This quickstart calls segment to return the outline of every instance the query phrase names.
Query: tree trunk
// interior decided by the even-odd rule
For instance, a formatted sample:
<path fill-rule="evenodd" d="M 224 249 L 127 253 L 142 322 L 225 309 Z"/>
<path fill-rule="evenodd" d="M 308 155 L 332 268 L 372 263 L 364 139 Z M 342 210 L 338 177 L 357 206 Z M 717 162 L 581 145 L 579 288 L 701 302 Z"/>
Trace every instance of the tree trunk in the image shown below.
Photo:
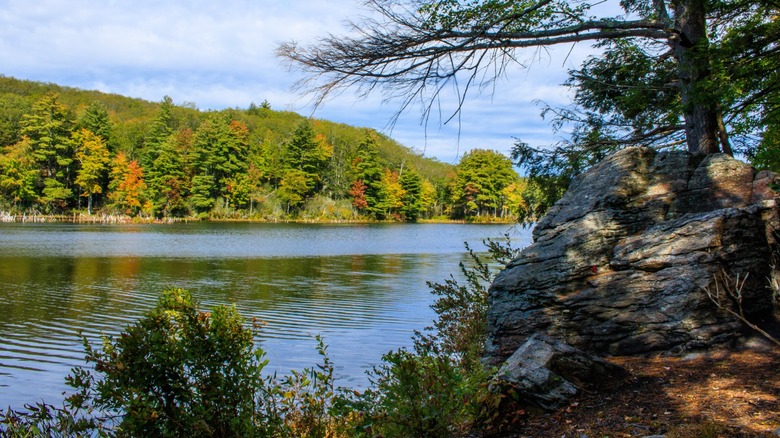
<path fill-rule="evenodd" d="M 717 98 L 708 94 L 706 82 L 711 76 L 706 20 L 706 0 L 676 0 L 672 2 L 674 9 L 676 37 L 670 41 L 678 63 L 678 73 L 680 84 L 688 151 L 693 154 L 700 155 L 709 154 L 718 152 Z"/>
<path fill-rule="evenodd" d="M 733 157 L 733 151 L 731 147 L 728 134 L 726 130 L 725 124 L 723 120 L 722 108 L 718 104 L 716 113 L 717 121 L 719 138 L 722 151 L 726 154 Z"/>

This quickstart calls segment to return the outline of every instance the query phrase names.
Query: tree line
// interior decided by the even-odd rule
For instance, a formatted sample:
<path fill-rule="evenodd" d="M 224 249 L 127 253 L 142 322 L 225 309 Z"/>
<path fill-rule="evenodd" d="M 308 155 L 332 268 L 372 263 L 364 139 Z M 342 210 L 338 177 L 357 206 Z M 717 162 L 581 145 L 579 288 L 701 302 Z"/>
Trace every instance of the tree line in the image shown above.
<path fill-rule="evenodd" d="M 67 89 L 63 94 L 50 91 L 40 94 L 0 93 L 0 209 L 15 214 L 33 213 L 64 214 L 76 212 L 148 218 L 195 217 L 205 219 L 240 218 L 267 219 L 378 220 L 414 221 L 425 218 L 454 219 L 516 218 L 519 210 L 526 205 L 522 192 L 527 186 L 514 170 L 510 159 L 495 151 L 479 149 L 464 154 L 456 166 L 425 158 L 372 130 L 359 129 L 272 110 L 267 102 L 247 108 L 202 112 L 190 104 L 178 106 L 167 96 L 159 104 L 138 109 L 134 115 L 105 99 L 80 102 L 72 106 L 63 102 L 74 97 Z"/>

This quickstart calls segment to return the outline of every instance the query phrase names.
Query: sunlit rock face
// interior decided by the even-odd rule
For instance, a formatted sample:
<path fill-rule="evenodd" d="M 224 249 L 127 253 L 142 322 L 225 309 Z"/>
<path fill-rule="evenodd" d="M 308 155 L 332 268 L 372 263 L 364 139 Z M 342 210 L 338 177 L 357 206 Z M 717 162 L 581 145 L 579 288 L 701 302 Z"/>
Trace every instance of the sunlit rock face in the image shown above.
<path fill-rule="evenodd" d="M 751 166 L 724 155 L 692 156 L 684 152 L 659 152 L 645 148 L 628 148 L 612 156 L 575 179 L 566 194 L 537 225 L 533 232 L 534 241 L 496 278 L 490 290 L 489 335 L 486 360 L 493 364 L 501 364 L 534 333 L 543 333 L 589 352 L 611 355 L 629 355 L 662 352 L 679 353 L 735 340 L 742 335 L 743 326 L 737 319 L 715 307 L 704 290 L 714 290 L 716 275 L 748 276 L 743 289 L 745 313 L 756 321 L 772 321 L 774 298 L 767 284 L 780 226 L 777 194 L 769 187 L 777 182 L 776 174 L 755 171 Z"/>

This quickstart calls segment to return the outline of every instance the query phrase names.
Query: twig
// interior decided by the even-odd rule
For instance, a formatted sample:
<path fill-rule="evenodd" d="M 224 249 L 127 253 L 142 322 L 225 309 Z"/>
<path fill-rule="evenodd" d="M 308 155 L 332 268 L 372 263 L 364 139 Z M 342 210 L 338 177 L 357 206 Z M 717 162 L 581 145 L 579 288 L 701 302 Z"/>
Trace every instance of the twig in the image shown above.
<path fill-rule="evenodd" d="M 745 317 L 742 303 L 743 299 L 742 291 L 749 274 L 745 274 L 741 280 L 738 273 L 736 279 L 732 279 L 725 271 L 721 271 L 721 275 L 715 277 L 714 292 L 710 286 L 702 288 L 706 293 L 710 300 L 720 309 L 724 310 L 741 321 L 749 327 L 762 335 L 780 348 L 780 341 L 750 321 Z M 732 300 L 737 308 L 737 312 L 729 305 L 723 302 L 723 298 Z"/>

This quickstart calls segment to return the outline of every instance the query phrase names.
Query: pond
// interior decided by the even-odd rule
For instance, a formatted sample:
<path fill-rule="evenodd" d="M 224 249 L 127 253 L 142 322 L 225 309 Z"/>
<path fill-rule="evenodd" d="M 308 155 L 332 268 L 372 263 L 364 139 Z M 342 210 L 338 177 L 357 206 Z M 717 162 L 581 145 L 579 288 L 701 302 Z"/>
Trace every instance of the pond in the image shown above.
<path fill-rule="evenodd" d="M 197 223 L 193 224 L 148 225 L 0 224 L 0 407 L 20 407 L 23 403 L 43 400 L 58 404 L 68 387 L 63 382 L 71 367 L 83 365 L 83 350 L 78 331 L 95 340 L 101 333 L 116 334 L 155 304 L 160 291 L 170 286 L 188 289 L 206 307 L 233 302 L 244 317 L 256 316 L 267 323 L 258 340 L 270 361 L 268 370 L 282 374 L 317 364 L 315 335 L 323 335 L 340 385 L 359 389 L 367 383 L 365 372 L 381 361 L 384 352 L 411 345 L 411 333 L 430 325 L 435 313 L 429 308 L 434 299 L 425 281 L 440 282 L 459 271 L 458 263 L 466 258 L 463 242 L 483 251 L 482 240 L 512 233 L 514 245 L 523 245 L 530 235 L 507 225 L 422 224 L 326 224 Z"/>

